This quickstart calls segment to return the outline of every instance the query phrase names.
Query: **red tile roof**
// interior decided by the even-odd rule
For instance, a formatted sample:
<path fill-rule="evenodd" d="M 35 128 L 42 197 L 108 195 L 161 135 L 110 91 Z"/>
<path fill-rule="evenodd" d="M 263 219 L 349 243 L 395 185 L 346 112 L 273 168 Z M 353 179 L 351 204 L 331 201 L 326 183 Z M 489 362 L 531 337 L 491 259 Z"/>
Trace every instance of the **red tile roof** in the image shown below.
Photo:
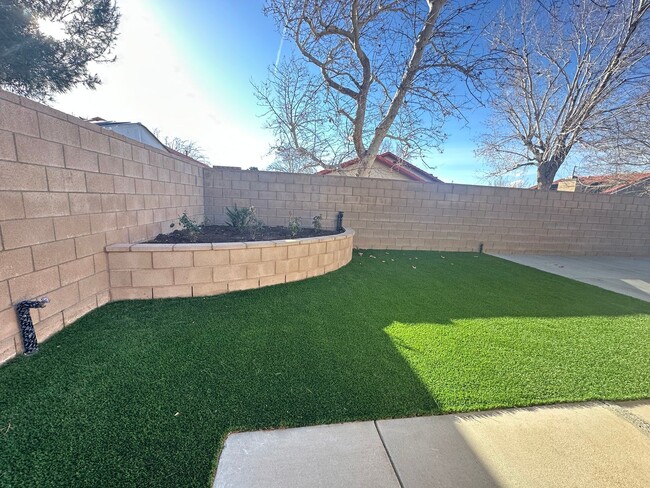
<path fill-rule="evenodd" d="M 565 178 L 554 181 L 552 185 L 556 187 L 561 182 L 577 180 L 577 184 L 594 192 L 605 194 L 613 194 L 631 186 L 642 182 L 647 179 L 650 179 L 650 172 L 638 172 L 634 173 L 612 174 Z M 538 185 L 534 185 L 531 189 L 537 189 Z"/>
<path fill-rule="evenodd" d="M 375 160 L 395 171 L 408 177 L 415 181 L 428 182 L 443 182 L 433 175 L 425 171 L 402 159 L 390 152 L 385 152 L 385 153 L 378 155 Z M 341 164 L 340 168 L 346 168 L 358 163 L 360 158 L 356 158 Z M 316 174 L 323 175 L 331 174 L 336 171 L 336 169 L 325 169 Z"/>

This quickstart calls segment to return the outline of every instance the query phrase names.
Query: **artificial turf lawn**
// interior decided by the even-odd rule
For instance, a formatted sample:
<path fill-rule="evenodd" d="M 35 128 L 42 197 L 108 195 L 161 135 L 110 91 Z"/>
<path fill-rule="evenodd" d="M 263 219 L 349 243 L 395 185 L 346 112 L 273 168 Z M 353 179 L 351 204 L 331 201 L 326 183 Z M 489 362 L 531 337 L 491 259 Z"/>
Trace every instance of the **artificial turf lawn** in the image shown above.
<path fill-rule="evenodd" d="M 120 302 L 101 307 L 43 344 L 38 356 L 16 359 L 0 369 L 0 486 L 208 486 L 222 441 L 229 431 L 294 426 L 591 399 L 630 399 L 650 396 L 650 304 L 492 257 L 461 253 L 366 251 L 340 271 L 301 282 L 207 298 Z"/>

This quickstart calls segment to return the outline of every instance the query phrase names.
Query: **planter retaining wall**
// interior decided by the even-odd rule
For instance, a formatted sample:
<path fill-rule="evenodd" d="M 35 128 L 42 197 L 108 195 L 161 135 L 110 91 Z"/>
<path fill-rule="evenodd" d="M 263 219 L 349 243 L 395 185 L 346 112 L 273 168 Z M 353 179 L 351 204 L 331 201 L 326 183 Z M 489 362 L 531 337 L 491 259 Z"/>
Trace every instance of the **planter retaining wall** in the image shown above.
<path fill-rule="evenodd" d="M 311 238 L 240 243 L 188 244 L 116 244 L 107 247 L 112 300 L 205 296 L 296 281 L 324 274 L 340 268 L 351 260 L 352 254 L 354 230 L 348 230 L 341 234 Z"/>

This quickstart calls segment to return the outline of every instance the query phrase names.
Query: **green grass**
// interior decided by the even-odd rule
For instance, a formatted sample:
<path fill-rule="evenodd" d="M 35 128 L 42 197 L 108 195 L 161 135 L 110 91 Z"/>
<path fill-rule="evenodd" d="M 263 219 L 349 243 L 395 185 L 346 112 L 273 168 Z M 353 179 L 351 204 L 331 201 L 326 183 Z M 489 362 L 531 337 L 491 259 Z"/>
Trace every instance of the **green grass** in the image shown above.
<path fill-rule="evenodd" d="M 16 359 L 0 369 L 0 486 L 208 486 L 223 439 L 229 431 L 258 429 L 593 399 L 630 399 L 650 396 L 650 304 L 494 258 L 461 253 L 365 251 L 342 270 L 303 282 L 207 298 L 122 302 L 101 307 L 42 345 L 38 356 Z"/>

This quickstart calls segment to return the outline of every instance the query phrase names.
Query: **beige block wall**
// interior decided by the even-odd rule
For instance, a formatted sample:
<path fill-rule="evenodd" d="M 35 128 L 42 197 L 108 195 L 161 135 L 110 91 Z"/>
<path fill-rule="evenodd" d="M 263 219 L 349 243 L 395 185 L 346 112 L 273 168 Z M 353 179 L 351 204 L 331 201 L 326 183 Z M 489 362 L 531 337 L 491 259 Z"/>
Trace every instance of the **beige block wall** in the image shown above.
<path fill-rule="evenodd" d="M 310 226 L 313 215 L 322 214 L 324 225 L 334 226 L 337 211 L 345 211 L 344 225 L 356 229 L 355 246 L 363 248 L 440 250 L 445 251 L 476 251 L 482 242 L 486 252 L 506 253 L 639 256 L 650 256 L 650 197 L 640 197 L 515 189 L 450 184 L 409 182 L 340 176 L 302 175 L 214 168 L 204 172 L 206 217 L 215 222 L 224 222 L 225 207 L 254 205 L 262 219 L 268 224 L 285 226 L 291 213 L 302 218 L 303 225 Z"/>
<path fill-rule="evenodd" d="M 109 275 L 105 245 L 124 242 L 137 242 L 169 230 L 169 224 L 184 211 L 196 218 L 203 219 L 203 166 L 181 159 L 23 98 L 0 91 L 0 363 L 23 349 L 13 305 L 22 299 L 46 295 L 52 300 L 46 308 L 32 311 L 38 339 L 43 340 L 91 310 L 109 301 Z"/>
<path fill-rule="evenodd" d="M 256 288 L 306 279 L 336 270 L 348 263 L 352 256 L 354 231 L 348 229 L 345 233 L 308 239 L 216 244 L 137 244 L 133 245 L 119 244 L 107 247 L 112 300 L 204 296 Z"/>

